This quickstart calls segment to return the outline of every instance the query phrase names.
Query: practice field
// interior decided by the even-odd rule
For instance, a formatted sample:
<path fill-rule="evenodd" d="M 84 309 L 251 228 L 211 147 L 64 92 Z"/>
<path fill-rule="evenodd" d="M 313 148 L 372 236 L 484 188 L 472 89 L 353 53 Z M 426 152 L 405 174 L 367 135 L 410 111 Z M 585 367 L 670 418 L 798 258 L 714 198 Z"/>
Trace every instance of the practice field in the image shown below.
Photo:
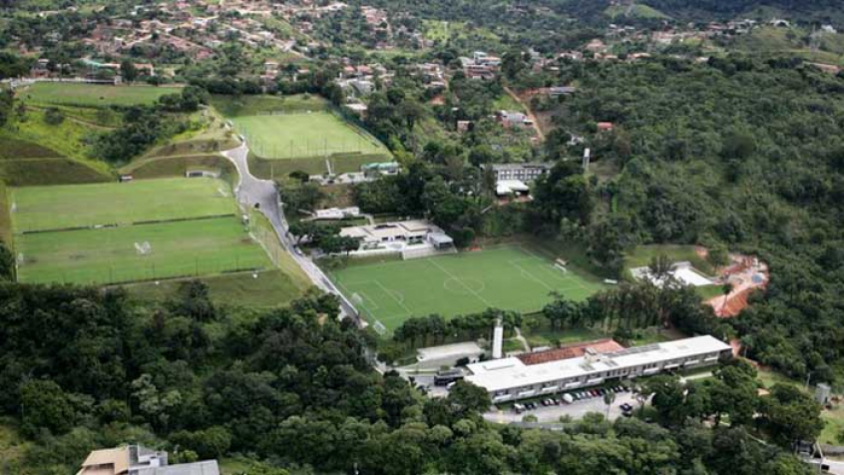
<path fill-rule="evenodd" d="M 90 230 L 37 233 L 18 236 L 16 243 L 19 281 L 27 283 L 42 283 L 57 282 L 83 284 L 118 283 L 188 276 L 207 275 L 247 269 L 268 269 L 273 267 L 265 251 L 249 238 L 237 216 Z"/>
<path fill-rule="evenodd" d="M 38 82 L 18 92 L 20 98 L 27 102 L 43 104 L 90 106 L 127 106 L 153 104 L 161 96 L 180 92 L 181 88 L 177 87 L 133 86 L 118 86 L 94 84 L 72 83 Z"/>
<path fill-rule="evenodd" d="M 20 233 L 39 230 L 53 230 L 102 225 L 129 224 L 152 221 L 171 220 L 237 214 L 237 209 L 230 186 L 225 181 L 209 178 L 172 178 L 174 179 L 141 180 L 130 182 L 56 186 L 28 187 L 13 189 L 10 201 L 15 232 Z"/>
<path fill-rule="evenodd" d="M 371 323 L 376 319 L 390 332 L 409 317 L 436 313 L 448 318 L 456 315 L 482 311 L 488 308 L 526 312 L 538 311 L 551 300 L 550 293 L 555 291 L 572 300 L 582 300 L 602 289 L 601 285 L 576 274 L 572 270 L 564 271 L 555 266 L 553 261 L 525 247 L 510 245 L 485 250 L 431 258 L 366 265 L 355 265 L 333 272 L 333 278 L 341 289 L 358 307 Z"/>
<path fill-rule="evenodd" d="M 389 153 L 385 146 L 373 137 L 355 128 L 330 112 L 319 111 L 308 113 L 294 113 L 275 115 L 265 115 L 238 117 L 232 119 L 237 132 L 245 136 L 251 149 L 257 156 L 267 159 L 283 159 L 317 157 L 325 157 L 335 154 L 344 154 L 355 153 L 366 154 Z"/>

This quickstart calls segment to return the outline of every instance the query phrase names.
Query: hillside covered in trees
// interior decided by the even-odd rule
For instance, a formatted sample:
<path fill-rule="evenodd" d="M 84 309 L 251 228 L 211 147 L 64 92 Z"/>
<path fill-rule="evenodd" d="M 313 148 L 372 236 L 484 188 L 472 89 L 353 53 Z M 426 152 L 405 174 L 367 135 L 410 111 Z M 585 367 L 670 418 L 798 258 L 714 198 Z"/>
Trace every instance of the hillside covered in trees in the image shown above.
<path fill-rule="evenodd" d="M 793 61 L 732 57 L 710 59 L 706 65 L 668 59 L 632 64 L 605 63 L 569 64 L 560 71 L 564 81 L 575 81 L 582 86 L 578 94 L 562 103 L 554 114 L 558 129 L 547 145 L 563 155 L 578 152 L 554 145 L 572 133 L 582 133 L 601 120 L 615 123 L 614 131 L 596 136 L 592 181 L 600 204 L 585 222 L 549 222 L 553 232 L 582 240 L 594 259 L 611 268 L 620 269 L 625 248 L 642 243 L 700 243 L 712 249 L 731 249 L 756 254 L 771 264 L 772 282 L 764 296 L 755 297 L 752 308 L 731 322 L 748 349 L 748 355 L 794 376 L 804 377 L 810 370 L 816 380 L 830 380 L 841 363 L 844 333 L 840 331 L 844 317 L 839 296 L 842 283 L 841 226 L 844 185 L 844 143 L 841 139 L 844 123 L 844 79 Z M 546 202 L 540 195 L 534 204 L 542 209 Z M 546 204 L 559 211 L 558 200 Z"/>
<path fill-rule="evenodd" d="M 724 366 L 713 380 L 688 388 L 690 397 L 685 401 L 681 384 L 673 378 L 656 379 L 641 391 L 653 395 L 661 426 L 635 419 L 606 422 L 599 413 L 566 425 L 562 433 L 491 425 L 479 415 L 491 405 L 485 390 L 460 382 L 446 398 L 429 398 L 393 371 L 382 375 L 370 367 L 365 346 L 371 343 L 350 320 L 337 322 L 337 303 L 332 297 L 309 297 L 284 308 L 243 319 L 212 306 L 202 283 L 186 284 L 180 297 L 157 308 L 136 306 L 122 292 L 64 287 L 0 286 L 0 414 L 3 428 L 14 428 L 31 441 L 16 451 L 3 451 L 1 473 L 30 474 L 73 473 L 90 449 L 134 441 L 170 450 L 172 461 L 248 456 L 248 474 L 314 473 L 413 474 L 452 473 L 485 475 L 490 473 L 663 474 L 801 474 L 809 469 L 777 446 L 758 444 L 749 430 L 755 407 L 763 414 L 758 426 L 782 437 L 784 448 L 796 434 L 787 414 L 805 406 L 807 417 L 799 429 L 809 434 L 817 431 L 817 410 L 800 395 L 786 391 L 765 406 L 756 396 L 753 368 L 742 364 Z M 698 422 L 713 415 L 729 417 L 733 424 L 712 429 Z"/>

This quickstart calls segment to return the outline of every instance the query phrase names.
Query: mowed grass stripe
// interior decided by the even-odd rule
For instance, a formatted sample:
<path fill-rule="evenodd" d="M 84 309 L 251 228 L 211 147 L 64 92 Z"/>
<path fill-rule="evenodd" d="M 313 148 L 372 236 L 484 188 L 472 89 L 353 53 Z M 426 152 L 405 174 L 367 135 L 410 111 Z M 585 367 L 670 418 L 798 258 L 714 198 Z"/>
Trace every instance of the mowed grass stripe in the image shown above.
<path fill-rule="evenodd" d="M 238 219 L 232 217 L 203 220 L 90 230 L 28 234 L 16 239 L 19 261 L 18 278 L 23 283 L 47 283 L 106 284 L 198 275 L 211 275 L 236 270 L 259 268 L 271 268 L 272 264 L 265 252 L 248 237 Z M 149 242 L 151 250 L 147 255 L 140 254 L 134 245 Z"/>
<path fill-rule="evenodd" d="M 256 156 L 266 159 L 286 159 L 329 156 L 333 154 L 346 154 L 353 153 L 390 155 L 385 146 L 375 139 L 357 130 L 330 112 L 313 112 L 278 115 L 269 115 L 237 117 L 232 119 L 236 130 L 247 138 L 251 150 Z"/>
<path fill-rule="evenodd" d="M 208 178 L 175 178 L 169 179 L 135 181 L 126 183 L 111 183 L 76 185 L 13 188 L 11 200 L 14 205 L 13 220 L 15 232 L 19 233 L 43 230 L 53 230 L 114 224 L 123 224 L 216 216 L 237 213 L 237 207 L 230 186 L 224 181 Z"/>
<path fill-rule="evenodd" d="M 538 311 L 551 300 L 550 291 L 558 291 L 567 298 L 579 301 L 602 289 L 603 286 L 570 270 L 566 273 L 554 267 L 553 260 L 544 258 L 521 246 L 510 245 L 478 252 L 407 261 L 394 261 L 377 264 L 351 266 L 334 272 L 333 276 L 349 298 L 357 293 L 363 301 L 364 313 L 381 322 L 389 330 L 393 330 L 410 316 L 420 316 L 436 313 L 446 317 L 482 311 L 489 307 L 526 312 Z"/>
<path fill-rule="evenodd" d="M 164 95 L 181 93 L 181 87 L 131 86 L 121 86 L 74 83 L 56 83 L 38 82 L 18 92 L 18 97 L 25 101 L 40 104 L 72 105 L 85 106 L 128 106 L 152 104 Z"/>

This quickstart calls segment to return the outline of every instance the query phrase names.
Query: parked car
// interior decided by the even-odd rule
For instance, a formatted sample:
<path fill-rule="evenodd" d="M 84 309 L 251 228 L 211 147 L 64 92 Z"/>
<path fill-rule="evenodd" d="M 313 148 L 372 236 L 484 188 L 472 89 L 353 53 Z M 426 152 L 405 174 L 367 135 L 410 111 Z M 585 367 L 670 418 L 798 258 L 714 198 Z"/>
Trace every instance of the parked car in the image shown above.
<path fill-rule="evenodd" d="M 520 414 L 526 409 L 520 404 L 517 403 L 513 405 L 513 409 L 516 414 Z"/>
<path fill-rule="evenodd" d="M 566 404 L 570 404 L 574 402 L 576 400 L 575 399 L 571 394 L 567 393 L 562 395 L 562 401 L 566 403 Z"/>

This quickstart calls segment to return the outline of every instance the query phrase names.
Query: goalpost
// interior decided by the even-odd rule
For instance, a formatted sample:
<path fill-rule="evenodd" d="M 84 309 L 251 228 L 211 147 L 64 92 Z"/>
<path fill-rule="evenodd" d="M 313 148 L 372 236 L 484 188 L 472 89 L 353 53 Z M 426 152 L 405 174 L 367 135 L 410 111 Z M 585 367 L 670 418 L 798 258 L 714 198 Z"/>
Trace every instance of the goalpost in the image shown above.
<path fill-rule="evenodd" d="M 386 334 L 387 330 L 385 326 L 369 312 L 364 303 L 363 297 L 358 293 L 353 293 L 350 298 L 351 302 L 359 309 L 366 313 L 372 323 L 372 327 L 378 334 L 382 336 Z"/>

